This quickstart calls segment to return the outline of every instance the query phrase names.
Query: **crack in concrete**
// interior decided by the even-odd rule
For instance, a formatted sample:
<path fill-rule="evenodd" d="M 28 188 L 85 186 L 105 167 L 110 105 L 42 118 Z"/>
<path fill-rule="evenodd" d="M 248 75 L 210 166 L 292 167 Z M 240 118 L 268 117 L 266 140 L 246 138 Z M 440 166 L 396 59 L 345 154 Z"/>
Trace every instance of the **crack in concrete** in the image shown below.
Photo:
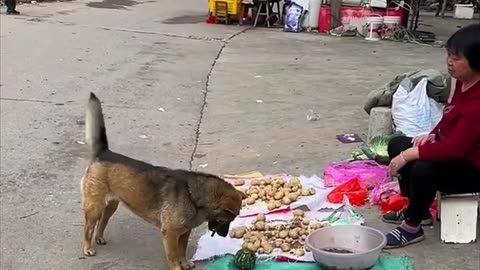
<path fill-rule="evenodd" d="M 59 104 L 63 102 L 61 102 L 50 101 L 44 100 L 29 99 L 21 98 L 12 98 L 0 97 L 0 100 L 12 101 L 23 102 L 43 103 L 55 104 Z"/>
<path fill-rule="evenodd" d="M 46 21 L 50 23 L 56 23 L 71 26 L 76 26 L 101 29 L 108 31 L 113 31 L 133 33 L 151 35 L 158 35 L 173 38 L 177 38 L 193 40 L 213 41 L 220 42 L 224 43 L 229 41 L 233 37 L 235 37 L 238 33 L 233 35 L 227 39 L 223 38 L 217 38 L 201 36 L 187 35 L 181 35 L 162 32 L 142 30 L 135 29 L 121 28 L 103 26 L 99 26 L 83 24 L 76 24 L 71 22 L 67 22 L 58 20 L 53 20 L 47 19 L 52 16 L 27 16 L 18 19 L 33 22 L 42 22 Z M 246 29 L 239 32 L 239 33 L 243 33 L 247 28 Z"/>
<path fill-rule="evenodd" d="M 171 34 L 162 32 L 150 31 L 132 29 L 120 28 L 105 27 L 101 26 L 96 26 L 96 28 L 105 30 L 109 30 L 122 32 L 137 33 L 144 34 L 157 35 L 174 38 L 179 38 L 193 40 L 215 41 L 224 43 L 231 39 L 231 37 L 226 40 L 223 38 L 213 38 L 200 36 L 188 35 L 183 35 Z M 231 36 L 235 36 L 237 35 L 233 35 Z"/>
<path fill-rule="evenodd" d="M 207 73 L 205 85 L 205 90 L 203 94 L 203 100 L 202 105 L 200 109 L 200 114 L 195 131 L 194 144 L 189 163 L 189 170 L 193 170 L 193 163 L 197 154 L 197 150 L 199 145 L 199 141 L 201 133 L 201 127 L 203 120 L 207 104 L 207 101 L 209 90 L 211 76 L 218 60 L 220 57 L 223 51 L 230 41 L 241 34 L 253 28 L 251 27 L 242 30 L 236 33 L 231 36 L 226 40 L 222 42 L 222 45 L 213 61 L 210 69 L 208 73 Z"/>
<path fill-rule="evenodd" d="M 32 99 L 18 98 L 14 98 L 0 97 L 0 100 L 10 101 L 19 102 L 24 102 L 41 103 L 57 105 L 58 106 L 62 106 L 68 104 L 79 104 L 78 102 L 72 101 L 61 102 L 57 101 L 42 100 Z M 115 108 L 127 109 L 138 110 L 142 110 L 149 111 L 158 110 L 158 108 L 135 107 L 133 106 L 113 105 L 106 104 L 102 103 L 103 108 L 104 107 Z"/>
<path fill-rule="evenodd" d="M 144 34 L 155 35 L 159 35 L 174 38 L 179 38 L 193 40 L 213 41 L 220 42 L 222 45 L 214 59 L 206 79 L 205 88 L 199 119 L 196 126 L 195 133 L 194 144 L 189 163 L 189 169 L 193 170 L 193 164 L 196 154 L 198 148 L 201 131 L 201 127 L 207 103 L 207 99 L 209 91 L 209 85 L 211 76 L 216 64 L 224 49 L 230 41 L 239 35 L 253 28 L 249 27 L 244 29 L 232 35 L 226 39 L 222 38 L 212 38 L 199 36 L 187 35 L 189 36 L 150 31 L 140 30 L 121 28 L 117 28 L 101 26 L 82 25 L 70 23 L 68 24 L 72 26 L 92 27 L 109 31 L 117 31 Z M 55 103 L 55 102 L 36 100 L 18 99 L 0 98 L 4 100 L 24 101 L 48 103 Z M 110 105 L 103 105 L 106 107 L 112 107 L 134 109 L 145 109 L 143 108 L 136 108 Z M 65 24 L 66 22 L 55 20 L 46 20 L 55 23 Z"/>

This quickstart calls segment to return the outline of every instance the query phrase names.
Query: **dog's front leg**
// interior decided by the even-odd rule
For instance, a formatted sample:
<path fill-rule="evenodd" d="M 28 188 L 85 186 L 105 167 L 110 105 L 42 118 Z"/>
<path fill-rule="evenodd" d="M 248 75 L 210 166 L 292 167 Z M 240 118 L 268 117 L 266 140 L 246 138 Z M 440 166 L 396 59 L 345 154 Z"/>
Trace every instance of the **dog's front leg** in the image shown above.
<path fill-rule="evenodd" d="M 186 270 L 194 269 L 195 265 L 192 261 L 186 259 L 186 252 L 188 244 L 189 238 L 191 232 L 190 230 L 180 236 L 179 243 L 179 248 L 181 263 L 183 269 Z"/>
<path fill-rule="evenodd" d="M 178 230 L 167 228 L 162 228 L 163 240 L 164 247 L 169 267 L 170 270 L 182 270 L 179 249 L 179 244 L 180 234 Z"/>

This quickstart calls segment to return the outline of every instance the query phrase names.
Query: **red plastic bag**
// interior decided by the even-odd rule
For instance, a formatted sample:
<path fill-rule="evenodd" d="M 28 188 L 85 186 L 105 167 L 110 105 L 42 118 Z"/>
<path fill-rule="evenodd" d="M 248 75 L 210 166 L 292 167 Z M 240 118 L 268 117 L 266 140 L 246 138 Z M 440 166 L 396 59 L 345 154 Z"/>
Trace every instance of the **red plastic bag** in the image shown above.
<path fill-rule="evenodd" d="M 381 212 L 385 214 L 386 213 L 399 211 L 405 208 L 408 204 L 408 198 L 402 197 L 400 194 L 396 194 L 391 196 L 387 199 L 381 202 L 380 209 L 381 207 Z"/>
<path fill-rule="evenodd" d="M 383 214 L 387 213 L 400 211 L 407 207 L 409 202 L 408 198 L 403 197 L 399 194 L 396 194 L 391 196 L 387 199 L 382 201 L 380 207 L 381 213 Z M 438 202 L 436 198 L 430 207 L 429 211 L 433 218 L 437 216 L 438 206 Z"/>
<path fill-rule="evenodd" d="M 431 206 L 429 210 L 431 215 L 433 216 L 431 217 L 437 217 L 438 209 L 438 201 L 439 200 L 435 199 Z"/>
<path fill-rule="evenodd" d="M 207 17 L 205 21 L 206 24 L 215 24 L 215 17 L 210 15 L 208 16 Z"/>
<path fill-rule="evenodd" d="M 343 201 L 344 195 L 346 195 L 350 201 L 351 204 L 355 206 L 361 206 L 365 204 L 368 194 L 368 190 L 363 186 L 358 178 L 354 178 L 338 186 L 329 193 L 327 197 L 327 200 L 332 203 L 342 203 Z"/>

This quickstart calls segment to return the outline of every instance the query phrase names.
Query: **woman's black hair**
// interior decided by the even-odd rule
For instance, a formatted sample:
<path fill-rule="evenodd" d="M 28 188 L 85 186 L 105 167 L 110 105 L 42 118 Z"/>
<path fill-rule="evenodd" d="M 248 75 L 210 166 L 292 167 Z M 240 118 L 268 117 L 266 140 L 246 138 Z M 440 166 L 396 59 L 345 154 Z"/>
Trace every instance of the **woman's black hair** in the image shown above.
<path fill-rule="evenodd" d="M 466 58 L 471 68 L 476 71 L 480 71 L 480 23 L 476 23 L 464 27 L 459 30 L 452 35 L 447 41 L 446 46 L 448 53 L 452 55 L 463 56 Z"/>

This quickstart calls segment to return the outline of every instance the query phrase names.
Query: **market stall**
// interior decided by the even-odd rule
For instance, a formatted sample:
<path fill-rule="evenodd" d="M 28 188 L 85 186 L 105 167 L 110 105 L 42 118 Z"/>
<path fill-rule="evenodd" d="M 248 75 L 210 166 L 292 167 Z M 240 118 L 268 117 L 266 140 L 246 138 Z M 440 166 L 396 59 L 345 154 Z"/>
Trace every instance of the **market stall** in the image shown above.
<path fill-rule="evenodd" d="M 416 0 L 282 0 L 209 0 L 209 14 L 207 18 L 207 23 L 221 23 L 230 24 L 234 23 L 251 25 L 256 28 L 261 26 L 282 28 L 286 32 L 317 31 L 321 33 L 337 36 L 359 36 L 371 41 L 388 40 L 403 41 L 419 43 L 431 43 L 437 41 L 434 33 L 419 29 L 420 11 L 429 5 L 438 8 L 437 13 L 443 16 L 446 6 L 453 10 L 453 17 L 461 19 L 472 19 L 480 6 L 480 0 L 431 0 L 428 4 L 424 1 Z"/>
<path fill-rule="evenodd" d="M 200 237 L 193 261 L 209 261 L 206 270 L 227 270 L 242 269 L 262 270 L 285 269 L 295 270 L 306 269 L 352 269 L 372 269 L 376 270 L 399 269 L 413 269 L 413 264 L 410 258 L 402 256 L 385 256 L 380 254 L 386 243 L 385 235 L 376 229 L 366 226 L 361 207 L 369 205 L 382 214 L 400 211 L 408 205 L 408 199 L 401 195 L 399 183 L 389 176 L 387 164 L 389 163 L 387 148 L 389 141 L 397 135 L 390 132 L 381 132 L 363 141 L 357 134 L 341 134 L 336 137 L 341 143 L 359 143 L 358 148 L 346 160 L 328 162 L 323 170 L 323 174 L 310 176 L 283 174 L 265 175 L 259 172 L 254 172 L 243 175 L 225 175 L 224 179 L 247 195 L 239 215 L 231 224 L 228 236 L 222 237 L 207 231 Z M 410 80 L 417 90 L 425 91 L 436 100 L 445 100 L 449 85 L 441 73 L 435 70 L 420 70 L 397 76 L 395 80 L 401 81 Z M 397 129 L 405 134 L 416 134 L 430 129 L 438 119 L 431 119 L 427 122 L 413 125 L 408 119 L 399 119 L 397 113 L 392 120 L 397 122 Z M 390 82 L 385 87 L 374 92 L 364 109 L 370 113 L 374 107 L 387 104 L 379 104 L 379 100 L 387 100 L 383 96 L 394 95 L 388 90 L 399 87 L 397 82 Z M 429 211 L 432 216 L 437 216 L 437 201 L 434 201 Z M 426 81 L 434 82 L 438 81 L 446 83 L 427 86 Z M 409 114 L 402 114 L 403 118 L 419 119 Z M 340 252 L 343 260 L 334 260 Z M 397 102 L 399 97 L 395 96 L 392 102 Z M 411 112 L 416 106 L 408 106 Z"/>
<path fill-rule="evenodd" d="M 393 2 L 388 4 L 386 0 L 371 0 L 367 2 L 360 0 L 347 0 L 340 3 L 336 0 L 294 0 L 230 0 L 226 1 L 218 0 L 209 0 L 209 16 L 206 21 L 209 23 L 224 23 L 228 24 L 236 22 L 239 24 L 248 23 L 254 26 L 280 27 L 289 32 L 300 32 L 304 30 L 313 31 L 317 31 L 321 33 L 328 33 L 333 29 L 339 26 L 352 27 L 362 35 L 368 34 L 368 27 L 371 28 L 370 35 L 375 37 L 398 25 L 404 25 L 408 21 L 405 17 L 406 7 L 398 3 Z M 379 17 L 383 20 L 378 21 Z"/>
<path fill-rule="evenodd" d="M 357 227 L 377 233 L 378 238 L 377 255 L 371 259 L 371 266 L 378 270 L 397 269 L 398 265 L 411 266 L 412 262 L 407 257 L 380 256 L 384 235 L 375 229 L 363 226 L 364 218 L 357 208 L 368 203 L 380 206 L 383 211 L 389 211 L 403 206 L 394 200 L 397 205 L 390 205 L 389 199 L 395 197 L 398 188 L 387 176 L 387 167 L 371 160 L 332 162 L 326 166 L 324 176 L 294 176 L 286 174 L 274 175 L 264 175 L 258 172 L 241 175 L 229 175 L 224 178 L 248 196 L 244 201 L 240 214 L 230 225 L 229 235 L 224 238 L 207 231 L 201 236 L 193 260 L 198 261 L 211 260 L 206 268 L 211 270 L 252 269 L 260 269 L 269 270 L 278 267 L 291 267 L 281 269 L 324 269 L 317 266 L 318 259 L 311 247 L 313 235 L 327 228 L 339 228 L 348 229 Z M 361 255 L 361 249 L 349 248 L 339 242 L 330 247 L 322 249 L 324 252 L 337 253 L 347 248 L 353 257 Z M 361 234 L 353 231 L 342 235 L 355 238 L 359 241 L 371 233 Z"/>

